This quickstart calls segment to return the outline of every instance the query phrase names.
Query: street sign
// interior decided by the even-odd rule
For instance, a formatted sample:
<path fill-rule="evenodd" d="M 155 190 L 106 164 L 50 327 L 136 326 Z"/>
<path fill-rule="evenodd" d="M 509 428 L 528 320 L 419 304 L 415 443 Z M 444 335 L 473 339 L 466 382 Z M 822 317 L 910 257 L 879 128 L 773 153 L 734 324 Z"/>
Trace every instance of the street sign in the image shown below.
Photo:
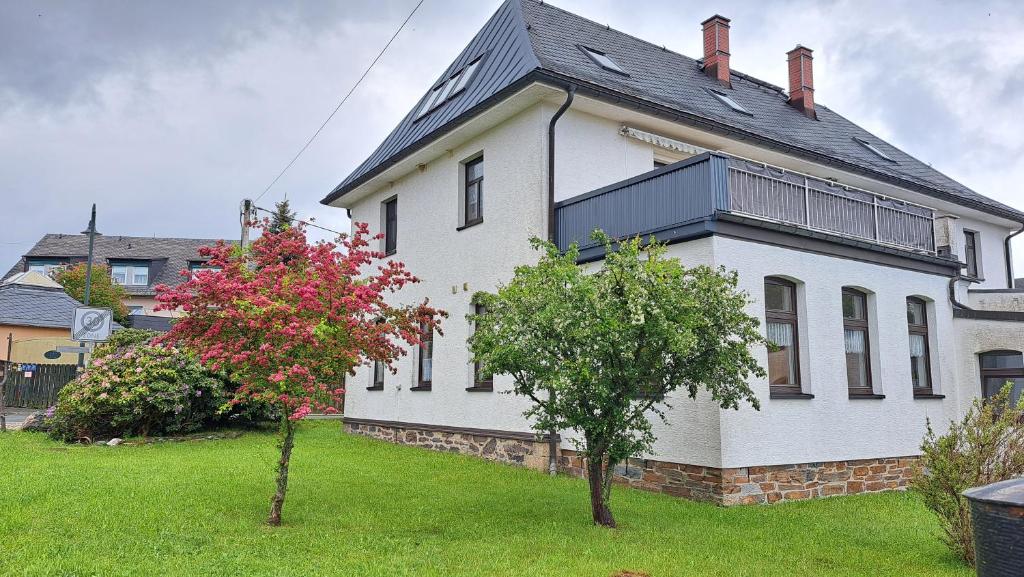
<path fill-rule="evenodd" d="M 74 319 L 71 339 L 81 341 L 104 341 L 108 339 L 112 329 L 112 312 L 110 308 L 88 307 L 82 306 L 75 309 Z"/>

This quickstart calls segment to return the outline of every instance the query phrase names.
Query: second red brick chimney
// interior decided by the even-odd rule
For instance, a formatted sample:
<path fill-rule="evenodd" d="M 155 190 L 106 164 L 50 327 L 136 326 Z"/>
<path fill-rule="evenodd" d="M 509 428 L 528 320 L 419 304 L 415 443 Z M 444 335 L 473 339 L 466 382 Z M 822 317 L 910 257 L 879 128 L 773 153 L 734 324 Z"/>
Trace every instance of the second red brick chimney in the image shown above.
<path fill-rule="evenodd" d="M 812 119 L 817 119 L 814 109 L 813 84 L 812 50 L 798 44 L 793 50 L 787 52 L 789 79 L 789 103 Z"/>
<path fill-rule="evenodd" d="M 729 19 L 716 14 L 703 22 L 703 38 L 704 50 L 703 69 L 709 76 L 718 80 L 718 82 L 726 86 L 731 86 L 730 79 L 729 59 L 730 55 L 729 50 Z"/>

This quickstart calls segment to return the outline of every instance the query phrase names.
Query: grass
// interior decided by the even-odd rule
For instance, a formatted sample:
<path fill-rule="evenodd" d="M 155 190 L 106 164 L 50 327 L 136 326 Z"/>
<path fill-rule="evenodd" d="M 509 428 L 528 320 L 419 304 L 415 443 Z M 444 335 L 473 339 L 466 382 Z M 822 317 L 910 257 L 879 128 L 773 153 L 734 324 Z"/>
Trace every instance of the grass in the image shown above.
<path fill-rule="evenodd" d="M 525 575 L 532 576 L 609 576 L 625 570 L 660 576 L 709 576 L 972 575 L 938 542 L 938 525 L 914 495 L 893 493 L 764 506 L 722 508 L 616 487 L 611 504 L 621 528 L 608 530 L 591 526 L 585 482 L 453 455 L 394 445 L 340 433 L 337 422 L 304 424 L 297 438 L 283 528 L 265 527 L 277 451 L 273 436 L 252 432 L 236 439 L 127 447 L 63 446 L 34 433 L 0 434 L 0 575 L 109 576 L 150 575 L 397 576 Z"/>

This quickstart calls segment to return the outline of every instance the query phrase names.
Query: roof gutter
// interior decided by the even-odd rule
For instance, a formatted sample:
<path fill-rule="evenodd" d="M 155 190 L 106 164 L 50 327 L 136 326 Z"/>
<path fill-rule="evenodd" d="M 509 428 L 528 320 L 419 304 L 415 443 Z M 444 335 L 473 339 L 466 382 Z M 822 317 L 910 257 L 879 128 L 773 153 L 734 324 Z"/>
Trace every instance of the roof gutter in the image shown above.
<path fill-rule="evenodd" d="M 1007 288 L 1011 289 L 1015 288 L 1012 261 L 1011 242 L 1012 238 L 1024 232 L 1024 222 L 1021 223 L 1021 228 L 1016 231 L 1009 234 L 1004 240 L 1004 252 L 1005 266 L 1007 281 Z"/>
<path fill-rule="evenodd" d="M 555 130 L 557 122 L 572 104 L 576 90 L 576 86 L 570 83 L 566 89 L 567 96 L 565 100 L 549 121 L 548 132 L 548 157 L 547 174 L 548 178 L 547 203 L 547 217 L 548 239 L 551 243 L 556 243 L 555 178 Z"/>

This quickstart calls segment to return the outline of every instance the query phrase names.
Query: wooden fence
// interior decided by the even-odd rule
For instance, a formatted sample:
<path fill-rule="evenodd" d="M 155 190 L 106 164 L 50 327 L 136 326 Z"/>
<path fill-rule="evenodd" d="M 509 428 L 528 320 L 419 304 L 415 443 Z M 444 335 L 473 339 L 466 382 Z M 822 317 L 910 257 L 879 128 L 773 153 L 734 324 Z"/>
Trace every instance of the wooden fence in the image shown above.
<path fill-rule="evenodd" d="M 21 363 L 10 363 L 10 370 L 6 387 L 5 404 L 9 407 L 46 408 L 56 404 L 58 394 L 62 387 L 77 376 L 77 365 L 59 365 L 45 364 L 29 365 Z M 7 368 L 8 363 L 0 360 L 0 371 Z M 24 368 L 33 369 L 25 372 Z"/>

